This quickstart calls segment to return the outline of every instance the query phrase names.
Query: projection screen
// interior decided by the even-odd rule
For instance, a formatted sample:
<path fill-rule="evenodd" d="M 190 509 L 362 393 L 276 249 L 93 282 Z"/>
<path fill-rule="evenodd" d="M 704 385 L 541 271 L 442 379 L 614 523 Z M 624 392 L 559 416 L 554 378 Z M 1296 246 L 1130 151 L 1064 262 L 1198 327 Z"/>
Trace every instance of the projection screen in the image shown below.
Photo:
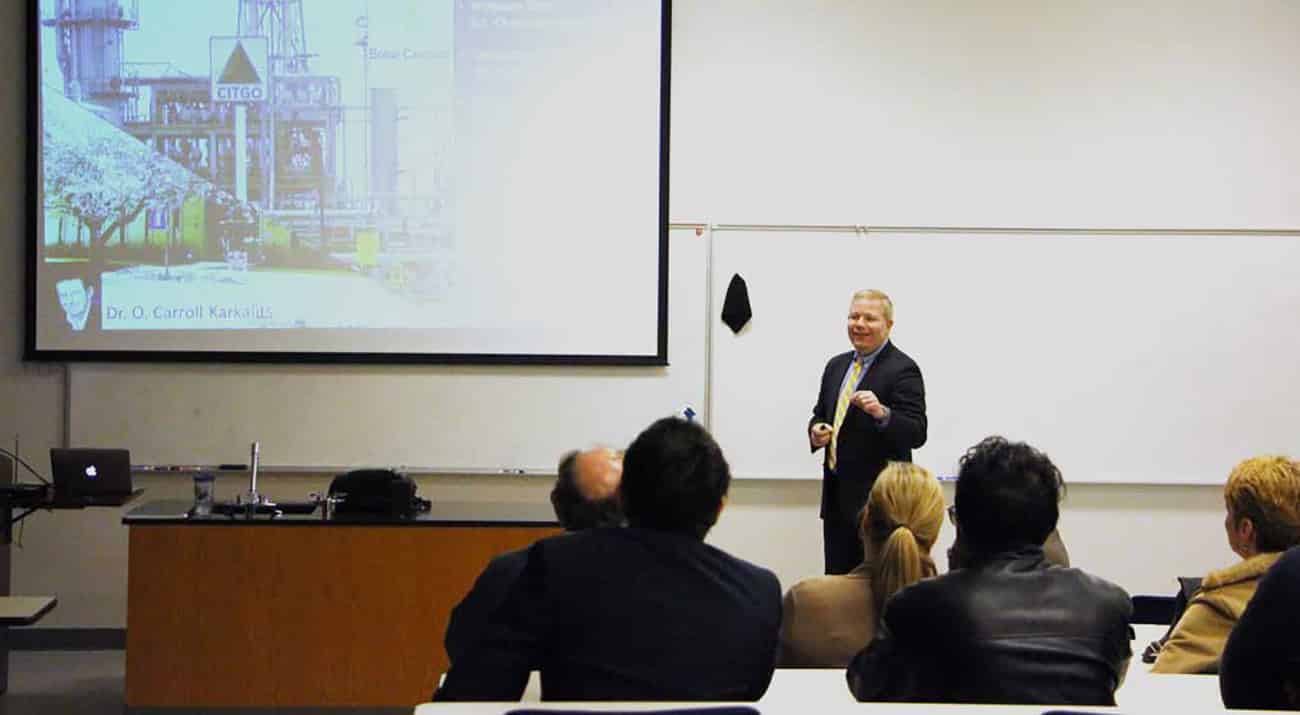
<path fill-rule="evenodd" d="M 670 4 L 661 0 L 30 0 L 33 212 L 28 277 L 28 358 L 63 360 L 195 360 L 665 364 L 667 341 L 667 185 Z"/>

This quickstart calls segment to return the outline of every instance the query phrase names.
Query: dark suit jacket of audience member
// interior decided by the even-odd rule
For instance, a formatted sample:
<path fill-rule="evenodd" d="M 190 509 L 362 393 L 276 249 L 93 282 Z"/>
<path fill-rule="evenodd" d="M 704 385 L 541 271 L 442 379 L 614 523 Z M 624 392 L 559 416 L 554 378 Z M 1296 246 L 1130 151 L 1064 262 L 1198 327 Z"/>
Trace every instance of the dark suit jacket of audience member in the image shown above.
<path fill-rule="evenodd" d="M 850 688 L 858 700 L 1114 705 L 1114 694 L 1131 653 L 1127 628 L 1132 605 L 1122 588 L 1076 569 L 1050 566 L 1039 547 L 1026 547 L 903 588 L 886 605 L 882 623 L 873 642 L 855 657 L 847 672 Z"/>
<path fill-rule="evenodd" d="M 515 583 L 527 562 L 527 549 L 520 549 L 502 554 L 492 559 L 479 576 L 468 593 L 451 612 L 444 640 L 444 645 L 450 661 L 454 663 L 473 643 L 473 639 L 481 636 L 485 625 L 492 614 L 502 603 L 511 586 Z"/>
<path fill-rule="evenodd" d="M 706 544 L 692 536 L 630 527 L 595 529 L 541 540 L 530 548 L 525 569 L 483 631 L 453 663 L 434 700 L 517 700 L 523 693 L 531 670 L 540 670 L 544 700 L 755 700 L 765 692 L 773 673 L 781 611 L 781 588 L 774 574 Z"/>
<path fill-rule="evenodd" d="M 1224 706 L 1235 709 L 1300 709 L 1300 547 L 1292 547 L 1262 578 L 1253 597 L 1228 638 L 1220 663 L 1220 688 Z"/>

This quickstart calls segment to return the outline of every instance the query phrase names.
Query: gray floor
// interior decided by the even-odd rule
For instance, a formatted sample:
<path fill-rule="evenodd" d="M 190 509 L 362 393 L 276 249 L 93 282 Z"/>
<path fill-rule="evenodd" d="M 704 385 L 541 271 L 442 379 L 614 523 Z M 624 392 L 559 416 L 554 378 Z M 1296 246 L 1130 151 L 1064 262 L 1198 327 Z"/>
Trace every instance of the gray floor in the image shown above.
<path fill-rule="evenodd" d="M 121 715 L 125 712 L 124 699 L 125 652 L 120 650 L 105 651 L 10 651 L 9 691 L 0 697 L 0 715 Z M 275 709 L 253 708 L 219 708 L 214 711 L 226 715 L 259 714 L 273 712 L 277 715 L 302 715 L 320 713 L 335 715 L 410 715 L 410 708 L 285 708 Z M 150 713 L 201 713 L 204 709 L 184 709 L 166 708 L 145 710 Z"/>
<path fill-rule="evenodd" d="M 125 652 L 120 650 L 110 651 L 12 651 L 10 656 L 9 688 L 7 693 L 0 696 L 0 715 L 51 715 L 57 713 L 67 715 L 123 715 Z"/>

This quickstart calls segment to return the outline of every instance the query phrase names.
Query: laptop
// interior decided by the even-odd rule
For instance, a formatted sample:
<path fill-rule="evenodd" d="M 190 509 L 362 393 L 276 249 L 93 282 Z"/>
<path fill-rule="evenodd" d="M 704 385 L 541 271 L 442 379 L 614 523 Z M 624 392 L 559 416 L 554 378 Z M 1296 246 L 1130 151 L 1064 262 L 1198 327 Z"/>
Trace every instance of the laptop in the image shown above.
<path fill-rule="evenodd" d="M 51 448 L 50 453 L 55 502 L 72 504 L 117 506 L 124 503 L 133 496 L 129 450 L 123 449 L 69 448 Z"/>

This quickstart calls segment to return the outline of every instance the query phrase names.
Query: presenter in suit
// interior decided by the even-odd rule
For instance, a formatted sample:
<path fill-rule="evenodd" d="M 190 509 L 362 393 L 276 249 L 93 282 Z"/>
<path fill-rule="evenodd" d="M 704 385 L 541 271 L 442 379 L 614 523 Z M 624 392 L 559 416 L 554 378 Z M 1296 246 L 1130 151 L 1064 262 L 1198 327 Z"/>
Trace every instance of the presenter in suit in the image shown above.
<path fill-rule="evenodd" d="M 889 461 L 911 462 L 911 451 L 925 444 L 927 432 L 923 378 L 917 363 L 888 341 L 893 323 L 893 306 L 889 297 L 879 290 L 864 290 L 853 294 L 847 320 L 847 331 L 853 350 L 831 357 L 824 370 L 808 428 L 811 450 L 824 449 L 821 515 L 823 522 L 825 569 L 826 574 L 845 574 L 863 562 L 862 544 L 858 533 L 859 515 L 877 475 Z"/>

